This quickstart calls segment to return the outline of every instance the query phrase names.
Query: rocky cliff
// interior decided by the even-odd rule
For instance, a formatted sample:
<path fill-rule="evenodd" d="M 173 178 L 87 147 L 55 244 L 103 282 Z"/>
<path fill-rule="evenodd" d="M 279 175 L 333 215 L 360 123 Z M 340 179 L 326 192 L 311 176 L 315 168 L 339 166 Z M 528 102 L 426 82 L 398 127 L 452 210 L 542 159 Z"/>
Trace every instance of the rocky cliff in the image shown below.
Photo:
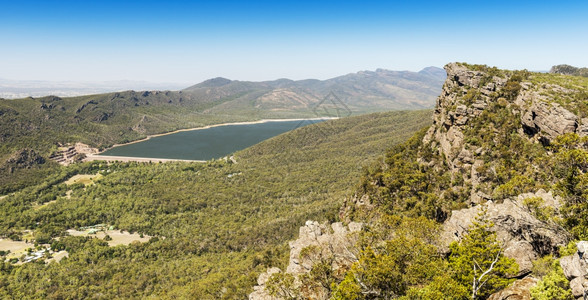
<path fill-rule="evenodd" d="M 434 117 L 434 122 L 423 139 L 423 144 L 439 152 L 443 158 L 444 165 L 450 170 L 453 180 L 463 181 L 462 187 L 469 189 L 468 209 L 453 210 L 443 225 L 442 243 L 446 248 L 452 241 L 459 241 L 467 232 L 468 226 L 481 214 L 494 225 L 493 229 L 504 246 L 504 255 L 515 259 L 519 266 L 519 278 L 531 272 L 534 261 L 545 255 L 558 253 L 558 248 L 567 244 L 571 239 L 571 234 L 553 220 L 559 213 L 563 200 L 551 190 L 535 189 L 531 186 L 551 186 L 549 171 L 544 169 L 552 166 L 541 165 L 538 158 L 553 162 L 554 155 L 550 146 L 559 136 L 570 133 L 583 137 L 587 135 L 588 121 L 582 102 L 586 99 L 585 86 L 578 84 L 575 80 L 563 77 L 551 78 L 547 75 L 502 71 L 492 68 L 453 63 L 445 67 L 449 76 L 438 99 Z M 508 166 L 503 163 L 523 151 L 536 151 L 540 153 L 519 166 L 533 171 L 516 170 L 520 173 L 501 182 L 499 172 L 507 167 L 513 168 L 515 164 Z M 549 212 L 549 216 L 541 218 L 530 207 L 528 199 L 537 199 Z M 565 274 L 571 281 L 575 296 L 579 297 L 581 284 L 578 274 Z M 525 286 L 525 298 L 530 299 L 528 291 L 538 280 L 528 277 L 514 285 Z M 570 257 L 562 259 L 562 265 L 580 265 Z M 505 192 L 510 187 L 516 183 L 515 178 L 522 180 L 524 186 Z M 492 299 L 500 299 L 510 291 L 506 290 L 495 295 Z M 507 150 L 499 149 L 506 146 L 512 148 Z M 532 157 L 525 153 L 519 157 Z M 520 193 L 527 189 L 530 193 Z M 520 149 L 511 149 L 518 145 Z"/>
<path fill-rule="evenodd" d="M 483 185 L 483 181 L 488 179 L 480 170 L 486 164 L 486 169 L 496 167 L 485 156 L 496 151 L 497 147 L 507 135 L 516 134 L 533 142 L 540 142 L 547 145 L 558 136 L 567 133 L 576 133 L 581 136 L 588 136 L 588 120 L 582 111 L 576 115 L 569 110 L 579 110 L 570 99 L 581 97 L 585 91 L 581 86 L 576 88 L 549 83 L 542 77 L 527 81 L 528 72 L 510 72 L 492 68 L 452 63 L 445 66 L 448 76 L 441 94 L 438 98 L 434 116 L 434 122 L 422 141 L 441 153 L 445 158 L 445 163 L 454 174 L 460 174 L 465 182 L 471 185 L 471 203 L 478 203 L 493 199 L 492 195 L 494 186 Z M 500 124 L 491 118 L 496 114 L 496 107 L 503 108 L 501 113 L 508 113 L 515 124 Z M 511 131 L 503 130 L 508 126 Z"/>
<path fill-rule="evenodd" d="M 586 199 L 587 179 L 569 179 L 575 176 L 583 176 L 588 173 L 588 154 L 582 157 L 588 142 L 578 142 L 588 135 L 588 81 L 580 77 L 502 70 L 485 66 L 452 63 L 445 66 L 447 78 L 436 104 L 433 124 L 426 132 L 391 150 L 385 160 L 368 170 L 356 194 L 346 201 L 340 212 L 340 218 L 345 221 L 361 221 L 369 225 L 380 222 L 383 215 L 406 216 L 426 216 L 441 223 L 441 234 L 437 235 L 438 252 L 451 257 L 450 243 L 460 243 L 475 223 L 481 220 L 487 221 L 501 246 L 500 253 L 518 263 L 518 271 L 505 276 L 518 280 L 505 289 L 492 295 L 490 299 L 530 299 L 530 289 L 541 279 L 532 274 L 535 262 L 546 255 L 558 256 L 560 247 L 565 246 L 582 231 L 571 232 L 570 227 L 582 222 L 569 215 L 570 203 L 580 203 Z M 300 252 L 293 249 L 288 272 L 298 273 L 312 269 L 311 265 L 295 262 Z M 355 290 L 376 295 L 384 295 L 382 288 L 368 287 L 355 277 Z M 578 295 L 584 279 L 576 273 L 565 274 L 573 282 L 574 296 Z M 561 153 L 578 146 L 571 162 Z M 575 258 L 562 259 L 562 265 L 579 265 Z M 562 136 L 569 136 L 577 145 L 567 144 L 563 146 Z M 369 246 L 376 248 L 385 243 L 384 239 Z M 567 169 L 560 173 L 563 164 Z M 363 265 L 364 271 L 371 267 Z"/>

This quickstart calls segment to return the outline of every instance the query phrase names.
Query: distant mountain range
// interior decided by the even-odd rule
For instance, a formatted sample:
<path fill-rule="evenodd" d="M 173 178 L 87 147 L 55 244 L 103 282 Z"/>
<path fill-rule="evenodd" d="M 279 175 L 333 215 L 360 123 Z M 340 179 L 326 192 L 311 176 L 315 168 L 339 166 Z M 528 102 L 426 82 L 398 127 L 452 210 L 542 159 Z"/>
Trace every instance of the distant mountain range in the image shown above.
<path fill-rule="evenodd" d="M 128 90 L 142 91 L 147 90 L 180 90 L 194 94 L 198 98 L 213 100 L 231 98 L 229 102 L 210 110 L 223 112 L 227 109 L 271 109 L 276 111 L 287 110 L 306 110 L 315 105 L 331 92 L 354 111 L 364 112 L 394 109 L 415 109 L 432 107 L 446 76 L 444 69 L 429 67 L 418 72 L 402 71 L 393 71 L 381 69 L 374 71 L 363 71 L 325 80 L 308 79 L 295 81 L 287 79 L 258 82 L 229 80 L 221 77 L 210 79 L 182 90 L 186 86 L 170 83 L 152 83 L 140 81 L 78 82 L 26 81 L 0 79 L 0 98 L 13 99 L 29 97 L 41 97 L 49 95 L 65 97 L 107 93 Z"/>
<path fill-rule="evenodd" d="M 393 71 L 381 69 L 374 71 L 363 71 L 333 78 L 326 80 L 309 79 L 296 81 L 285 79 L 261 82 L 235 81 L 220 77 L 208 80 L 182 90 L 208 97 L 215 94 L 217 98 L 234 97 L 230 102 L 214 107 L 211 111 L 224 111 L 233 107 L 279 110 L 307 110 L 325 98 L 328 94 L 332 93 L 353 111 L 363 112 L 396 109 L 419 109 L 432 107 L 446 77 L 445 70 L 434 67 L 428 67 L 419 72 L 401 71 Z"/>

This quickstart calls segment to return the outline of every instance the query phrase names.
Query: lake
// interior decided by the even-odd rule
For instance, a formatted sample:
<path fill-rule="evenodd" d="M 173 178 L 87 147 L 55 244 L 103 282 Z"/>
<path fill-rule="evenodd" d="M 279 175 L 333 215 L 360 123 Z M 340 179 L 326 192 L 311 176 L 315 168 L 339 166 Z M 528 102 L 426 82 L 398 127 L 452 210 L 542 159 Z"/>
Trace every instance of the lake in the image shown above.
<path fill-rule="evenodd" d="M 205 128 L 179 132 L 153 137 L 144 141 L 118 146 L 105 151 L 100 155 L 109 156 L 140 157 L 191 160 L 209 160 L 223 157 L 256 144 L 267 139 L 300 127 L 324 121 L 324 118 L 315 120 L 294 120 L 266 121 L 262 123 L 251 123 L 222 125 Z"/>

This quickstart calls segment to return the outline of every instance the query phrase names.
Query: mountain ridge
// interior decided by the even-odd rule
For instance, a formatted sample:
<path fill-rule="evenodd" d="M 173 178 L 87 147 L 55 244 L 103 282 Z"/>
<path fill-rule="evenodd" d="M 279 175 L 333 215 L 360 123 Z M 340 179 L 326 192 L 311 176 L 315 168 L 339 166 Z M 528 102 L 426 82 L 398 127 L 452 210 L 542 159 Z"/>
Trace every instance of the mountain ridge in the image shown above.
<path fill-rule="evenodd" d="M 188 92 L 204 94 L 234 95 L 239 93 L 243 94 L 233 101 L 243 103 L 252 103 L 261 106 L 278 103 L 277 110 L 284 109 L 284 105 L 289 104 L 300 109 L 306 109 L 319 102 L 332 91 L 353 110 L 362 110 L 366 112 L 377 110 L 400 109 L 418 109 L 431 108 L 439 88 L 445 78 L 445 71 L 435 67 L 428 67 L 418 72 L 378 69 L 374 71 L 361 71 L 323 80 L 312 79 L 294 80 L 284 78 L 275 80 L 257 82 L 232 80 L 221 77 L 210 79 L 182 90 L 184 92 Z"/>

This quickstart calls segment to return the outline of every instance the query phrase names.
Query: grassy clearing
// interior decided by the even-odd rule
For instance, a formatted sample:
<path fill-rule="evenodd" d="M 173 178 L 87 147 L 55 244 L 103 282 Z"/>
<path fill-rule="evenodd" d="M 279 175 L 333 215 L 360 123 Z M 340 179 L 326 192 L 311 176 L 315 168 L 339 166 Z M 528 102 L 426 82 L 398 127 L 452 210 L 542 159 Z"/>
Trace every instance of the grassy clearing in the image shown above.
<path fill-rule="evenodd" d="M 31 243 L 27 243 L 24 241 L 13 241 L 9 239 L 0 239 L 0 251 L 10 251 L 11 253 L 15 253 L 17 252 L 26 250 L 27 248 L 31 248 L 35 246 Z"/>
<path fill-rule="evenodd" d="M 143 235 L 136 233 L 130 233 L 125 231 L 111 230 L 100 231 L 93 234 L 90 233 L 89 230 L 81 231 L 71 229 L 67 231 L 70 235 L 75 236 L 91 236 L 100 239 L 105 239 L 106 235 L 110 236 L 111 240 L 107 241 L 109 246 L 126 245 L 130 244 L 136 241 L 143 243 L 148 241 L 152 236 Z"/>
<path fill-rule="evenodd" d="M 66 185 L 80 184 L 84 184 L 86 186 L 93 184 L 93 183 L 103 177 L 100 173 L 94 175 L 86 174 L 81 174 L 75 175 L 66 181 L 65 182 Z"/>

